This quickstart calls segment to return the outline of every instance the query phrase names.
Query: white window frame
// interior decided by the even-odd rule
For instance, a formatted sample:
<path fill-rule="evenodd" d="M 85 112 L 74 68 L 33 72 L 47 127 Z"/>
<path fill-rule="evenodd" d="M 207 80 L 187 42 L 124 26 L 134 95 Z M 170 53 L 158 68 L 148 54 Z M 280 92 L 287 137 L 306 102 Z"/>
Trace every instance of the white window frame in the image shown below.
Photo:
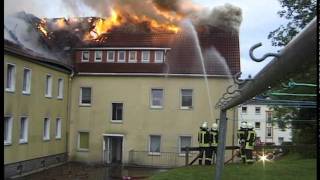
<path fill-rule="evenodd" d="M 29 68 L 24 67 L 23 72 L 23 79 L 22 90 L 22 94 L 31 94 L 31 86 L 32 74 L 32 70 Z M 23 90 L 23 85 L 25 80 L 24 73 L 25 70 L 29 70 L 29 76 L 27 76 L 26 83 L 26 90 Z"/>
<path fill-rule="evenodd" d="M 88 131 L 78 131 L 77 144 L 77 150 L 80 151 L 87 151 L 85 152 L 89 151 L 90 145 L 90 132 Z M 89 148 L 80 148 L 80 133 L 88 133 L 89 139 L 88 140 Z"/>
<path fill-rule="evenodd" d="M 164 52 L 162 51 L 156 51 L 153 53 L 155 54 L 155 58 L 154 62 L 157 63 L 163 63 L 164 61 Z M 162 54 L 162 58 L 158 59 L 160 58 L 157 56 L 157 52 L 159 53 L 160 52 Z"/>
<path fill-rule="evenodd" d="M 137 51 L 129 51 L 129 55 L 128 62 L 131 63 L 136 63 L 137 61 Z M 131 55 L 130 57 L 130 53 L 134 53 L 134 59 L 130 59 Z"/>
<path fill-rule="evenodd" d="M 20 119 L 19 124 L 20 124 L 19 135 L 19 144 L 23 144 L 28 143 L 28 122 L 29 120 L 27 116 L 20 116 L 19 121 Z M 26 121 L 24 125 L 25 125 L 24 130 L 25 130 L 23 134 L 24 138 L 23 136 L 23 139 L 21 139 L 20 135 L 22 128 L 21 123 L 21 119 L 24 118 L 25 118 L 25 122 Z"/>
<path fill-rule="evenodd" d="M 185 110 L 190 110 L 194 108 L 194 90 L 191 88 L 184 88 L 180 89 L 180 109 Z M 191 94 L 192 100 L 192 102 L 191 107 L 187 106 L 182 106 L 182 90 L 191 90 L 192 92 L 192 96 Z"/>
<path fill-rule="evenodd" d="M 126 51 L 118 51 L 118 55 L 117 60 L 118 63 L 125 63 L 126 61 Z M 124 53 L 124 59 L 120 59 L 120 53 Z"/>
<path fill-rule="evenodd" d="M 12 141 L 12 137 L 13 121 L 13 117 L 8 115 L 7 115 L 3 117 L 8 118 L 8 122 L 9 120 L 8 125 L 7 136 L 7 140 L 4 140 L 4 145 L 11 145 Z"/>
<path fill-rule="evenodd" d="M 50 98 L 52 98 L 52 86 L 53 76 L 50 74 L 46 74 L 45 79 L 45 97 Z M 47 82 L 47 77 L 49 77 L 49 78 Z M 47 89 L 48 87 L 48 91 L 47 93 Z"/>
<path fill-rule="evenodd" d="M 59 99 L 63 99 L 64 95 L 64 79 L 63 78 L 59 78 L 58 81 L 58 93 L 57 98 Z"/>
<path fill-rule="evenodd" d="M 243 114 L 247 114 L 248 111 L 248 107 L 246 106 L 242 106 L 241 109 L 241 113 Z M 246 111 L 244 112 L 243 113 L 243 108 L 246 108 Z"/>
<path fill-rule="evenodd" d="M 148 152 L 149 155 L 157 155 L 157 156 L 161 155 L 161 149 L 162 139 L 161 135 L 157 134 L 150 134 L 149 137 Z M 149 151 L 151 150 L 151 136 L 159 136 L 160 138 L 160 147 L 159 152 L 153 152 Z"/>
<path fill-rule="evenodd" d="M 82 51 L 81 56 L 81 62 L 89 62 L 90 58 L 90 52 L 88 51 Z M 88 59 L 86 60 L 87 59 L 83 59 L 85 53 L 88 53 Z"/>
<path fill-rule="evenodd" d="M 255 122 L 254 126 L 256 130 L 257 129 L 260 129 L 261 127 L 261 122 Z M 256 127 L 256 123 L 259 123 L 259 128 Z"/>
<path fill-rule="evenodd" d="M 192 148 L 192 136 L 190 135 L 180 135 L 178 138 L 178 144 L 179 142 L 178 146 L 179 150 L 178 148 L 179 156 L 185 156 L 185 153 L 182 153 L 181 150 L 181 137 L 190 137 L 191 146 Z M 189 157 L 191 155 L 189 152 Z"/>
<path fill-rule="evenodd" d="M 164 105 L 164 97 L 165 93 L 164 92 L 164 88 L 151 88 L 150 93 L 150 108 L 153 109 L 163 109 Z M 153 105 L 153 96 L 152 91 L 154 90 L 162 90 L 162 101 L 161 105 L 162 104 L 161 106 L 155 105 Z"/>
<path fill-rule="evenodd" d="M 8 92 L 14 92 L 15 90 L 16 74 L 16 65 L 12 63 L 7 63 L 7 67 L 6 65 L 7 70 L 6 77 L 7 75 L 6 80 L 6 89 L 4 89 Z M 10 84 L 11 82 L 11 88 L 9 88 L 7 87 L 8 81 L 7 83 L 8 77 L 8 65 L 14 66 L 13 67 L 13 71 L 11 80 Z"/>
<path fill-rule="evenodd" d="M 103 51 L 95 51 L 95 55 L 94 62 L 102 62 L 103 55 Z M 101 59 L 98 59 L 97 56 L 98 53 L 101 53 Z"/>
<path fill-rule="evenodd" d="M 257 106 L 256 108 L 255 106 L 255 114 L 261 114 L 261 107 Z M 258 113 L 257 111 L 257 107 L 258 108 L 260 109 Z"/>
<path fill-rule="evenodd" d="M 61 139 L 62 133 L 62 118 L 58 117 L 57 119 L 56 117 L 56 122 L 55 137 L 57 139 Z"/>
<path fill-rule="evenodd" d="M 114 62 L 115 60 L 115 51 L 107 51 L 107 62 Z M 111 59 L 109 59 L 109 53 L 113 53 L 113 58 Z"/>
<path fill-rule="evenodd" d="M 110 118 L 112 123 L 122 123 L 124 120 L 124 115 L 125 103 L 120 101 L 112 101 L 111 104 L 111 114 L 110 112 L 111 116 Z M 113 104 L 116 103 L 121 103 L 122 105 L 122 120 L 114 120 L 113 117 Z"/>
<path fill-rule="evenodd" d="M 45 117 L 43 120 L 43 127 L 42 125 L 43 129 L 43 140 L 45 141 L 49 141 L 50 139 L 50 118 L 49 117 Z M 48 124 L 45 124 L 46 121 L 44 120 L 47 119 L 48 120 Z M 46 134 L 44 133 L 46 132 Z M 46 128 L 46 131 L 45 130 Z"/>
<path fill-rule="evenodd" d="M 141 62 L 144 63 L 149 63 L 150 61 L 150 51 L 142 51 L 141 54 Z M 148 59 L 147 60 L 146 59 L 145 61 L 143 57 L 145 56 L 143 56 L 146 52 L 148 56 L 147 55 Z"/>
<path fill-rule="evenodd" d="M 80 106 L 91 106 L 92 102 L 92 87 L 86 86 L 82 86 L 84 87 L 80 87 L 79 103 Z M 82 89 L 85 88 L 90 88 L 91 90 L 90 99 L 90 103 L 82 103 Z"/>

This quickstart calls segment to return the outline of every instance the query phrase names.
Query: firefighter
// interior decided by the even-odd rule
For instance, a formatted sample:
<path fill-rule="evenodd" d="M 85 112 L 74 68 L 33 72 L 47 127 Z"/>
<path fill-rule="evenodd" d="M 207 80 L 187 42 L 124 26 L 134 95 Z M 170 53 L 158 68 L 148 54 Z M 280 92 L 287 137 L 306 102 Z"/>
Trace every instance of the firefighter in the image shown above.
<path fill-rule="evenodd" d="M 210 131 L 210 134 L 211 138 L 210 136 L 211 144 L 210 142 L 211 148 L 210 147 L 211 152 L 210 152 L 212 155 L 212 164 L 214 164 L 216 157 L 217 148 L 218 144 L 218 124 L 216 123 L 214 123 L 213 122 L 212 127 Z"/>
<path fill-rule="evenodd" d="M 199 157 L 199 165 L 202 165 L 202 161 L 204 153 L 205 153 L 205 163 L 206 165 L 210 165 L 211 163 L 210 153 L 209 149 L 210 143 L 210 134 L 208 128 L 208 123 L 206 122 L 204 122 L 200 128 L 199 132 L 198 133 L 199 151 L 200 152 Z"/>
<path fill-rule="evenodd" d="M 256 137 L 256 131 L 255 133 L 254 128 L 252 124 L 250 123 L 247 124 L 247 129 L 248 129 L 246 141 L 245 146 L 246 161 L 249 165 L 250 164 L 254 162 L 253 159 L 253 151 L 255 143 Z"/>
<path fill-rule="evenodd" d="M 243 163 L 247 162 L 246 161 L 245 147 L 245 143 L 247 138 L 247 131 L 248 133 L 247 126 L 247 122 L 243 121 L 244 122 L 241 122 L 240 128 L 237 133 L 238 141 L 239 139 L 240 151 L 240 156 Z"/>

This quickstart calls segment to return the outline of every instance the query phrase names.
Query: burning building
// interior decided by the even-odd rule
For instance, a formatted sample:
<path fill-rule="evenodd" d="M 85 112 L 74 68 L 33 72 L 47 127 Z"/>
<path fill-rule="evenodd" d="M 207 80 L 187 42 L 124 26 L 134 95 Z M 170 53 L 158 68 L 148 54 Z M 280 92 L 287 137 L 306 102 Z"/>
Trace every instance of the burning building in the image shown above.
<path fill-rule="evenodd" d="M 217 18 L 209 20 L 211 16 L 221 16 L 221 11 L 209 13 L 208 17 L 190 21 L 184 20 L 188 15 L 187 11 L 177 11 L 174 15 L 165 5 L 153 9 L 157 16 L 130 13 L 126 6 L 110 9 L 108 18 L 100 18 L 96 17 L 41 19 L 29 14 L 21 13 L 14 18 L 25 21 L 29 28 L 29 36 L 37 35 L 37 45 L 29 45 L 27 39 L 18 35 L 13 24 L 5 25 L 5 72 L 8 89 L 5 93 L 5 112 L 7 143 L 5 147 L 5 172 L 12 175 L 29 171 L 66 160 L 94 163 L 117 163 L 162 166 L 180 166 L 185 162 L 180 148 L 186 146 L 197 146 L 197 131 L 202 121 L 217 122 L 220 114 L 210 105 L 216 103 L 230 83 L 230 76 L 240 71 L 239 35 L 237 31 L 239 20 L 241 23 L 241 10 L 236 11 L 228 6 L 224 12 L 236 15 L 224 17 L 224 24 Z M 232 144 L 234 124 L 230 123 L 227 144 Z M 20 93 L 21 88 L 25 88 L 26 84 L 31 89 L 29 93 Z M 23 143 L 19 142 L 18 133 L 22 137 L 31 137 Z M 227 116 L 231 119 L 237 118 L 232 110 Z"/>

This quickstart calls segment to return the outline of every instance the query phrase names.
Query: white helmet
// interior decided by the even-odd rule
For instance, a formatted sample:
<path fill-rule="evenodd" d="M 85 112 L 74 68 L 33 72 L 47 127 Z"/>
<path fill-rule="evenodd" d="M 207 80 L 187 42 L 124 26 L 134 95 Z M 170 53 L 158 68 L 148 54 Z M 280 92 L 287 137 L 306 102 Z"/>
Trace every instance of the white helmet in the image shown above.
<path fill-rule="evenodd" d="M 213 123 L 212 126 L 213 131 L 214 130 L 218 130 L 218 124 L 217 123 Z"/>
<path fill-rule="evenodd" d="M 243 121 L 241 122 L 241 126 L 239 127 L 243 128 L 247 128 L 247 122 Z"/>
<path fill-rule="evenodd" d="M 252 123 L 247 123 L 247 128 L 249 129 L 253 129 L 254 128 Z"/>
<path fill-rule="evenodd" d="M 205 121 L 204 123 L 203 121 L 202 128 L 208 128 L 208 122 Z"/>

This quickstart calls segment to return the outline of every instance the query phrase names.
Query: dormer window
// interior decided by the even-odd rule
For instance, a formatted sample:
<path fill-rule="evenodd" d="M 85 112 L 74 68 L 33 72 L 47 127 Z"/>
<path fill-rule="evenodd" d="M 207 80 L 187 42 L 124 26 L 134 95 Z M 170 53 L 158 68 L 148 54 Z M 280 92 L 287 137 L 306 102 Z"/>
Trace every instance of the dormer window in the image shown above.
<path fill-rule="evenodd" d="M 81 61 L 84 62 L 89 62 L 89 56 L 90 56 L 88 51 L 84 51 L 83 50 L 82 55 Z"/>
<path fill-rule="evenodd" d="M 150 59 L 150 52 L 148 51 L 142 51 L 142 58 L 141 62 L 146 63 L 148 63 Z"/>
<path fill-rule="evenodd" d="M 93 61 L 97 62 L 101 62 L 102 60 L 102 51 L 95 51 L 95 60 Z"/>
<path fill-rule="evenodd" d="M 118 62 L 125 62 L 125 51 L 118 51 Z"/>
<path fill-rule="evenodd" d="M 114 58 L 115 54 L 114 56 L 114 51 L 107 51 L 107 62 L 114 62 Z"/>
<path fill-rule="evenodd" d="M 129 62 L 133 63 L 137 61 L 137 52 L 135 51 L 129 51 Z"/>
<path fill-rule="evenodd" d="M 163 51 L 155 51 L 155 63 L 162 63 L 163 61 Z"/>

